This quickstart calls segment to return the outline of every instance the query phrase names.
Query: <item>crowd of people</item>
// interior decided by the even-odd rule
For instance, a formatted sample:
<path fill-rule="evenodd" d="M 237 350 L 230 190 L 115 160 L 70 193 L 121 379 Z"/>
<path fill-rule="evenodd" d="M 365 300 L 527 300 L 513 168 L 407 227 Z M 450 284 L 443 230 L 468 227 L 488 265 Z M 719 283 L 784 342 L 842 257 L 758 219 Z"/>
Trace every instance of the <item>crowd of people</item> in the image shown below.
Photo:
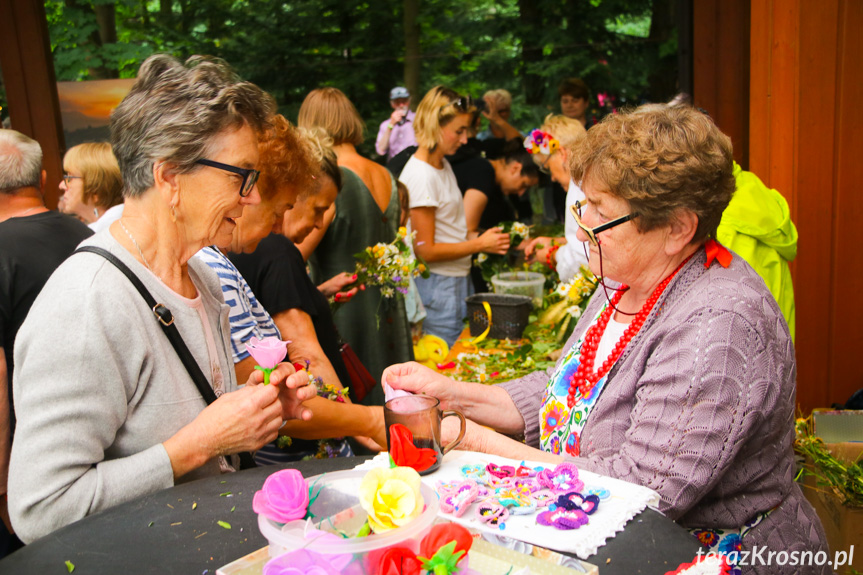
<path fill-rule="evenodd" d="M 8 532 L 27 543 L 90 514 L 183 481 L 253 466 L 385 450 L 382 382 L 409 392 L 430 394 L 470 419 L 462 448 L 533 461 L 573 461 L 578 467 L 653 488 L 661 497 L 660 510 L 715 546 L 738 536 L 743 547 L 769 544 L 788 551 L 826 549 L 823 528 L 794 481 L 792 442 L 796 372 L 793 342 L 793 300 L 786 263 L 796 251 L 796 233 L 781 196 L 733 163 L 731 143 L 706 114 L 688 105 L 650 104 L 593 123 L 586 113 L 590 96 L 584 81 L 569 78 L 560 84 L 560 111 L 526 134 L 509 124 L 512 96 L 495 89 L 476 100 L 440 85 L 427 92 L 412 112 L 410 92 L 399 86 L 390 91 L 391 113 L 378 130 L 376 148 L 386 167 L 359 154 L 365 125 L 348 97 L 335 87 L 313 90 L 303 101 L 296 125 L 277 113 L 273 98 L 219 61 L 195 57 L 185 63 L 157 54 L 141 65 L 135 85 L 111 116 L 111 144 L 81 144 L 65 153 L 60 213 L 46 209 L 42 199 L 46 183 L 39 144 L 14 130 L 0 130 L 0 348 L 0 460 L 1 514 Z M 564 236 L 535 238 L 522 246 L 528 259 L 549 264 L 565 282 L 584 264 L 602 281 L 554 368 L 496 386 L 454 381 L 413 362 L 412 329 L 421 317 L 423 330 L 452 344 L 462 331 L 466 296 L 484 286 L 471 282 L 472 255 L 506 253 L 511 243 L 500 222 L 531 219 L 525 191 L 548 180 L 547 205 L 559 205 Z M 406 297 L 385 297 L 380 287 L 357 283 L 355 252 L 393 240 L 404 225 L 413 232 L 413 250 L 430 268 Z M 266 337 L 286 341 L 287 357 L 265 380 L 251 354 Z M 770 214 L 755 234 L 745 208 L 751 204 Z"/>

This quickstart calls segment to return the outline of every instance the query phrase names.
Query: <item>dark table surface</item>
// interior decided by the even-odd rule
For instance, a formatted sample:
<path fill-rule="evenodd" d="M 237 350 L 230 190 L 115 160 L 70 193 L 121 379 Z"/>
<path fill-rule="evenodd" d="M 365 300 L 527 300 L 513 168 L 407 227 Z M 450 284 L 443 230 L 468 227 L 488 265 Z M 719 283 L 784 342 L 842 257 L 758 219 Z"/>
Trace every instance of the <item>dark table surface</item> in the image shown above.
<path fill-rule="evenodd" d="M 75 564 L 75 575 L 100 574 L 167 574 L 214 575 L 216 569 L 266 545 L 266 539 L 260 534 L 252 504 L 254 494 L 276 467 L 262 467 L 179 485 L 93 515 L 59 530 L 21 549 L 0 562 L 0 574 L 67 575 L 65 560 Z M 664 574 L 684 562 L 692 561 L 699 547 L 695 539 L 685 530 L 660 514 L 648 509 L 631 520 L 627 526 L 587 561 L 599 566 L 601 575 Z M 337 458 L 297 463 L 293 465 L 307 477 L 326 472 L 352 468 L 363 460 L 358 458 Z M 218 525 L 219 520 L 230 523 L 230 530 Z"/>

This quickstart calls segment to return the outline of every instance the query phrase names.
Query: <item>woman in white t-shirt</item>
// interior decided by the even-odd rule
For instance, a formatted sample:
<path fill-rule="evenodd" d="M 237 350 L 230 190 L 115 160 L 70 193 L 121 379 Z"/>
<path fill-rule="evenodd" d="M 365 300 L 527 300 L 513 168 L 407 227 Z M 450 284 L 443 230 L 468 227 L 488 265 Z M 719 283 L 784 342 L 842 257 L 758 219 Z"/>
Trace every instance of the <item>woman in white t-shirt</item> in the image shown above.
<path fill-rule="evenodd" d="M 445 157 L 454 153 L 467 141 L 467 130 L 475 110 L 469 97 L 463 97 L 448 88 L 437 86 L 427 93 L 418 107 L 414 121 L 414 127 L 419 148 L 406 164 L 399 179 L 409 189 L 411 225 L 416 234 L 415 252 L 427 262 L 431 273 L 429 279 L 417 278 L 417 288 L 427 313 L 423 331 L 442 337 L 451 347 L 462 331 L 462 321 L 466 314 L 465 298 L 469 295 L 470 286 L 469 275 L 472 254 L 481 252 L 504 254 L 509 248 L 509 235 L 500 232 L 500 228 L 493 228 L 480 235 L 468 234 L 462 196 L 451 168 Z"/>

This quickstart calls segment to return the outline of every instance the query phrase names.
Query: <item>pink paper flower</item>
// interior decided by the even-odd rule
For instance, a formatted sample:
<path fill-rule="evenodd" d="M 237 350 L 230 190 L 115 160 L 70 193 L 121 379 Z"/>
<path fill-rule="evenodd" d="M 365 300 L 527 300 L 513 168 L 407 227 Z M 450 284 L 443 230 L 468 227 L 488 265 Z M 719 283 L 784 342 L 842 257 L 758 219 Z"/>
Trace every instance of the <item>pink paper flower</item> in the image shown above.
<path fill-rule="evenodd" d="M 253 502 L 253 508 L 256 513 L 261 514 L 274 521 L 282 523 L 304 518 L 309 504 L 309 491 L 307 483 L 300 472 L 294 469 L 286 469 L 271 474 L 266 480 L 261 490 L 254 495 Z"/>
<path fill-rule="evenodd" d="M 287 341 L 282 341 L 274 337 L 268 337 L 261 340 L 253 336 L 246 345 L 248 351 L 260 367 L 267 369 L 273 369 L 287 356 Z"/>
<path fill-rule="evenodd" d="M 284 554 L 271 560 L 264 566 L 263 575 L 339 575 L 340 570 L 334 566 L 327 555 L 322 554 L 307 550 L 301 549 Z"/>

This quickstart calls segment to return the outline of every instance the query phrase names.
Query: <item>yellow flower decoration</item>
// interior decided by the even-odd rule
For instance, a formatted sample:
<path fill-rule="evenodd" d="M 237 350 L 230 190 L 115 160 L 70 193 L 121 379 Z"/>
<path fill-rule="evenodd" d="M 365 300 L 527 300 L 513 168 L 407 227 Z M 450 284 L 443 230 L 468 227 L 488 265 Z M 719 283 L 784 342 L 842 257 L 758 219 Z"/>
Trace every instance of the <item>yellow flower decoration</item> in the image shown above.
<path fill-rule="evenodd" d="M 420 491 L 420 476 L 414 469 L 407 467 L 395 467 L 387 469 L 374 469 L 369 471 L 363 479 L 359 488 L 359 497 L 361 506 L 368 514 L 368 521 L 373 532 L 377 533 L 405 526 L 423 512 L 424 501 Z"/>

